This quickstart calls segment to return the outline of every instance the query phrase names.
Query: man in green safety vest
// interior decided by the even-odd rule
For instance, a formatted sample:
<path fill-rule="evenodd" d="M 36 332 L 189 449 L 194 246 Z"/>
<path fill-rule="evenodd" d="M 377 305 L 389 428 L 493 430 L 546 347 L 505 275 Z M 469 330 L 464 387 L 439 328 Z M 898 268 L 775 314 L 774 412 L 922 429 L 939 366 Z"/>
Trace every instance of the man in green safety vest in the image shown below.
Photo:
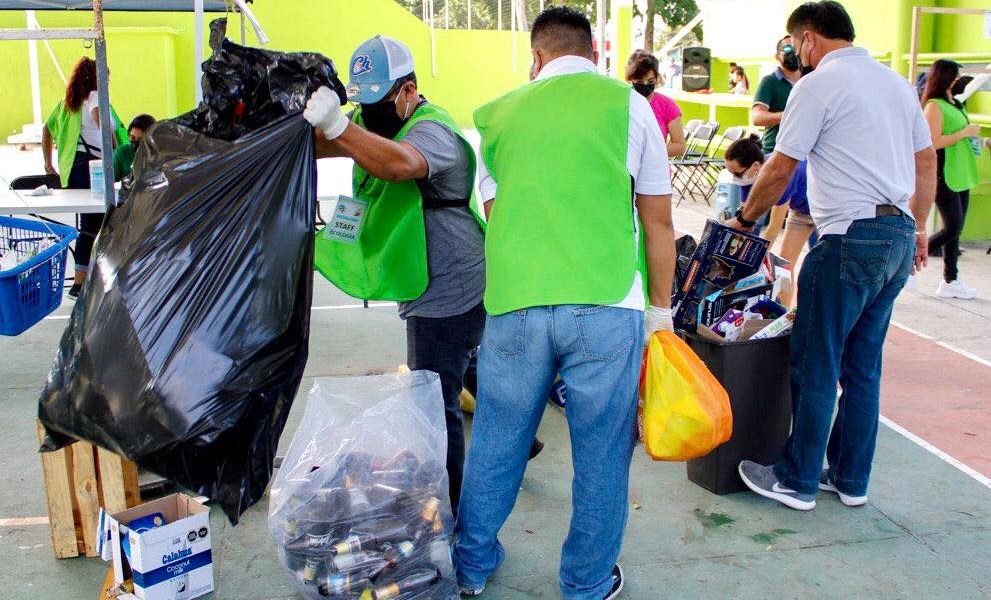
<path fill-rule="evenodd" d="M 629 471 L 636 435 L 637 389 L 645 337 L 660 329 L 671 329 L 670 301 L 675 255 L 670 199 L 671 190 L 665 144 L 648 102 L 629 86 L 596 72 L 590 24 L 584 14 L 563 6 L 545 10 L 532 24 L 531 41 L 533 58 L 532 81 L 475 111 L 475 122 L 481 136 L 480 189 L 489 218 L 485 244 L 487 277 L 485 305 L 489 315 L 478 361 L 478 397 L 456 531 L 455 562 L 462 596 L 478 596 L 505 556 L 497 535 L 513 508 L 526 464 L 528 449 L 543 412 L 548 387 L 559 372 L 567 387 L 567 415 L 571 436 L 574 469 L 572 522 L 561 556 L 560 585 L 564 599 L 599 600 L 618 597 L 624 582 L 617 562 L 627 519 Z M 651 306 L 645 307 L 644 288 L 639 270 L 637 214 L 642 223 Z"/>
<path fill-rule="evenodd" d="M 338 96 L 326 87 L 314 92 L 303 115 L 317 130 L 317 157 L 344 156 L 354 160 L 352 197 L 341 197 L 326 228 L 316 236 L 315 263 L 318 270 L 345 293 L 365 300 L 396 300 L 407 329 L 407 360 L 409 368 L 439 373 L 445 402 L 448 437 L 448 467 L 451 500 L 456 508 L 460 492 L 465 449 L 464 430 L 459 398 L 471 350 L 479 345 L 486 319 L 482 301 L 485 284 L 484 236 L 474 203 L 475 156 L 471 146 L 448 113 L 427 101 L 418 92 L 412 53 L 403 43 L 379 35 L 360 45 L 351 58 L 348 98 L 358 106 L 349 116 L 343 113 Z"/>

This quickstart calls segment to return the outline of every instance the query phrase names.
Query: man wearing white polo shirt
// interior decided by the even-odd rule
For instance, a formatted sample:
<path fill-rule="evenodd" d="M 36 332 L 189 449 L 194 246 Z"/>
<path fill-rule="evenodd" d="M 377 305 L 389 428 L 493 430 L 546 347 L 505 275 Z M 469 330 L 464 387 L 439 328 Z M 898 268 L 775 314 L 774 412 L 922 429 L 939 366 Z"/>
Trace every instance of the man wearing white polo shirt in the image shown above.
<path fill-rule="evenodd" d="M 490 215 L 486 238 L 486 306 L 488 317 L 478 360 L 478 397 L 456 530 L 455 564 L 462 596 L 479 596 L 506 554 L 497 536 L 516 503 L 530 448 L 546 404 L 547 390 L 558 373 L 566 384 L 574 472 L 571 527 L 561 553 L 559 584 L 564 600 L 613 600 L 623 590 L 623 575 L 618 563 L 628 512 L 629 469 L 636 436 L 637 390 L 645 335 L 671 328 L 670 295 L 675 259 L 666 148 L 650 106 L 636 90 L 596 72 L 590 22 L 580 11 L 558 5 L 541 12 L 531 27 L 532 81 L 479 108 L 473 116 L 481 137 L 480 189 Z M 650 304 L 646 305 L 638 267 L 636 214 L 643 224 Z"/>
<path fill-rule="evenodd" d="M 798 161 L 807 159 L 811 215 L 822 236 L 806 259 L 799 278 L 799 306 L 791 341 L 791 383 L 794 409 L 792 433 L 780 462 L 766 466 L 743 460 L 738 470 L 752 491 L 798 510 L 813 509 L 817 490 L 834 492 L 847 507 L 864 505 L 878 427 L 882 348 L 895 299 L 913 271 L 926 265 L 927 245 L 925 226 L 935 195 L 935 151 L 915 92 L 903 78 L 871 58 L 867 51 L 853 46 L 854 27 L 845 9 L 835 1 L 804 3 L 791 14 L 787 26 L 806 75 L 794 86 L 783 119 L 775 151 L 761 173 L 744 208 L 728 225 L 748 230 L 782 193 Z M 831 424 L 837 400 L 837 382 L 843 388 L 835 421 Z"/>

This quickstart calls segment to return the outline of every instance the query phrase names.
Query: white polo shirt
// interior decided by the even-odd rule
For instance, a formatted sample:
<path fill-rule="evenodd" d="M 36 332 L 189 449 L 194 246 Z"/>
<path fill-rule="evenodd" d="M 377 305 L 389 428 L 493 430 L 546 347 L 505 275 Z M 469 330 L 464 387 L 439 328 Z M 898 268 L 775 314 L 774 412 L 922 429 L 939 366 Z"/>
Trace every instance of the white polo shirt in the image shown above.
<path fill-rule="evenodd" d="M 914 88 L 898 74 L 871 58 L 865 49 L 850 47 L 827 53 L 813 73 L 803 77 L 793 88 L 782 121 L 775 150 L 799 161 L 808 159 L 808 197 L 811 215 L 821 234 L 845 234 L 852 221 L 875 217 L 876 205 L 893 204 L 910 217 L 909 200 L 915 192 L 915 153 L 932 146 L 931 135 Z"/>
<path fill-rule="evenodd" d="M 631 88 L 629 109 L 630 115 L 627 160 L 628 169 L 635 182 L 635 193 L 645 195 L 670 195 L 672 191 L 666 145 L 653 111 L 646 99 Z M 537 77 L 537 81 L 557 76 L 597 71 L 596 65 L 587 59 L 576 56 L 564 56 L 553 60 L 543 67 Z M 612 306 L 640 310 L 645 310 L 642 278 L 637 270 L 630 292 L 624 300 Z M 497 197 L 497 184 L 488 171 L 481 156 L 477 162 L 480 181 L 479 185 L 482 201 L 487 202 Z M 638 236 L 635 232 L 633 243 L 634 252 L 638 252 Z M 634 206 L 634 221 L 635 231 L 637 222 Z M 588 110 L 595 110 L 591 105 Z"/>

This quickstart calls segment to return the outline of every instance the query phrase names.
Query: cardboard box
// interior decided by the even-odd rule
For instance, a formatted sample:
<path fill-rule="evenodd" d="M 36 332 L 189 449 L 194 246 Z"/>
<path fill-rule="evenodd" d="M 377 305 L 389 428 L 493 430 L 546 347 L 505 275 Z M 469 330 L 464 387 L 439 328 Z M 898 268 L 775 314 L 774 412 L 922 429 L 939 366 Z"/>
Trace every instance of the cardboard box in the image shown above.
<path fill-rule="evenodd" d="M 677 307 L 674 318 L 675 327 L 688 331 L 696 330 L 699 308 L 702 298 L 752 275 L 760 269 L 769 245 L 768 241 L 751 234 L 732 229 L 710 219 L 707 223 L 701 239 L 689 265 L 686 275 L 673 301 Z"/>
<path fill-rule="evenodd" d="M 134 585 L 134 596 L 142 600 L 191 600 L 212 592 L 214 588 L 214 580 L 209 515 L 209 508 L 185 494 L 172 495 L 105 517 L 105 529 L 112 556 L 115 581 L 122 584 L 131 575 Z M 139 533 L 129 529 L 127 525 L 140 517 L 144 517 L 160 513 L 165 517 L 166 525 Z M 122 545 L 122 534 L 126 536 L 130 549 L 130 559 L 125 555 Z"/>

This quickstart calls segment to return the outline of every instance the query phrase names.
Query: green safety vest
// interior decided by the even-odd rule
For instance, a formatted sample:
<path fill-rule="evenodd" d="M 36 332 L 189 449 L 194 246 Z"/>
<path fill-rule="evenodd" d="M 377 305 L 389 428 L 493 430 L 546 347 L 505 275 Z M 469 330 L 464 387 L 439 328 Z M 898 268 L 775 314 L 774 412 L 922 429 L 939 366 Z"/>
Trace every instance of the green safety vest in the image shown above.
<path fill-rule="evenodd" d="M 82 121 L 81 110 L 73 111 L 67 110 L 62 99 L 53 110 L 45 124 L 54 139 L 58 154 L 58 161 L 60 180 L 63 187 L 68 186 L 68 181 L 75 158 L 82 127 Z M 113 137 L 118 146 L 129 142 L 127 130 L 111 105 L 111 113 L 114 123 Z"/>
<path fill-rule="evenodd" d="M 369 300 L 411 301 L 421 296 L 428 287 L 429 281 L 423 199 L 416 181 L 392 182 L 373 177 L 356 163 L 353 170 L 353 196 L 368 203 L 357 240 L 350 242 L 326 237 L 330 224 L 317 234 L 315 242 L 315 266 L 320 273 L 340 289 L 352 297 Z M 471 161 L 472 181 L 475 173 L 474 151 L 453 119 L 447 112 L 431 104 L 421 104 L 393 140 L 400 142 L 416 123 L 433 120 L 455 132 L 466 148 Z M 482 225 L 476 199 L 473 191 L 468 205 Z M 357 125 L 362 123 L 359 107 L 351 118 Z"/>
<path fill-rule="evenodd" d="M 622 301 L 631 289 L 638 261 L 634 248 L 632 180 L 627 166 L 630 86 L 596 73 L 580 73 L 533 81 L 476 110 L 474 119 L 481 136 L 481 156 L 498 186 L 497 197 L 490 214 L 486 236 L 486 284 L 485 305 L 489 313 L 496 315 L 530 307 L 575 304 L 611 305 Z"/>
<path fill-rule="evenodd" d="M 947 186 L 950 190 L 958 192 L 972 189 L 978 185 L 979 181 L 978 165 L 969 140 L 965 138 L 953 145 L 945 148 L 944 179 Z M 949 135 L 959 132 L 969 124 L 969 119 L 965 110 L 957 107 L 944 99 L 934 99 L 929 102 L 935 102 L 941 110 L 943 117 L 943 135 Z"/>

